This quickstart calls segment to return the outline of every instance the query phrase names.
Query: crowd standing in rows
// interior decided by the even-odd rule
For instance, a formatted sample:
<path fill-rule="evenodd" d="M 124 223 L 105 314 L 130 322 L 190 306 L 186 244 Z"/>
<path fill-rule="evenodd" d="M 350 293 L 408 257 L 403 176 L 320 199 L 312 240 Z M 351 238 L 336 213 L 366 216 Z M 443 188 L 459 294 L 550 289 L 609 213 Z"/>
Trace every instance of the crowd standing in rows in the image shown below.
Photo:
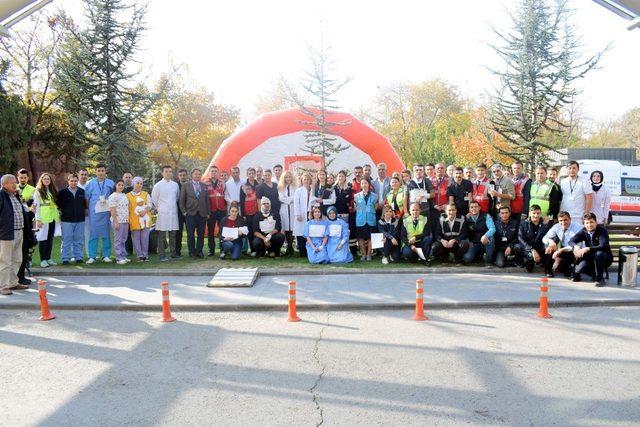
<path fill-rule="evenodd" d="M 247 168 L 245 180 L 237 166 L 228 173 L 212 166 L 204 173 L 199 169 L 177 171 L 176 181 L 171 166 L 162 167 L 162 179 L 147 193 L 143 179 L 127 173 L 115 182 L 108 178 L 105 166 L 99 163 L 91 180 L 86 169 L 68 175 L 67 186 L 59 192 L 50 173 L 43 173 L 33 187 L 27 170 L 3 176 L 0 197 L 0 293 L 7 295 L 14 289 L 25 289 L 31 282 L 24 276 L 30 249 L 37 244 L 43 269 L 57 264 L 52 258 L 53 237 L 62 236 L 61 261 L 63 265 L 78 263 L 112 262 L 111 234 L 117 264 L 129 263 L 133 254 L 139 262 L 149 261 L 149 233 L 154 229 L 160 262 L 181 257 L 183 231 L 186 227 L 188 256 L 203 259 L 206 237 L 208 254 L 237 260 L 245 253 L 252 257 L 293 255 L 295 250 L 312 263 L 351 263 L 358 255 L 361 262 L 368 262 L 379 252 L 383 264 L 403 261 L 428 263 L 433 260 L 469 264 L 483 261 L 487 267 L 506 267 L 510 262 L 531 271 L 539 264 L 549 278 L 560 273 L 580 282 L 582 274 L 592 275 L 598 286 L 604 286 L 604 273 L 613 260 L 605 226 L 609 217 L 610 193 L 603 183 L 603 172 L 593 171 L 589 181 L 579 178 L 579 164 L 571 160 L 566 167 L 568 176 L 559 181 L 556 168 L 536 167 L 533 179 L 527 177 L 520 162 L 513 163 L 509 172 L 496 162 L 489 171 L 484 163 L 469 169 L 441 163 L 421 165 L 388 175 L 385 163 L 378 164 L 375 178 L 370 165 L 356 166 L 351 174 L 343 170 L 334 175 L 323 171 L 306 171 L 297 176 L 276 164 L 273 169 Z"/>

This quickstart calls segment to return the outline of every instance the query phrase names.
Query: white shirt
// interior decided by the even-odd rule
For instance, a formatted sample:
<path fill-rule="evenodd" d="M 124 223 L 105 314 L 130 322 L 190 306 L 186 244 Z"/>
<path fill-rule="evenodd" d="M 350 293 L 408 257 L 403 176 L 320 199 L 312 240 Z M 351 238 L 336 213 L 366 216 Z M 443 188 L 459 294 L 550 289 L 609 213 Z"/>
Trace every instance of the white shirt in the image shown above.
<path fill-rule="evenodd" d="M 552 226 L 550 230 L 546 234 L 541 241 L 547 246 L 554 238 L 558 238 L 558 248 L 567 247 L 571 238 L 576 234 L 582 230 L 582 226 L 572 220 L 572 221 L 567 230 L 565 231 L 559 223 Z M 564 236 L 564 242 L 561 240 Z"/>
<path fill-rule="evenodd" d="M 246 182 L 240 178 L 237 182 L 230 178 L 225 184 L 225 199 L 229 205 L 233 201 L 240 203 L 240 193 L 242 185 Z"/>
<path fill-rule="evenodd" d="M 582 222 L 582 217 L 585 213 L 586 195 L 592 194 L 593 192 L 590 182 L 579 177 L 573 180 L 569 177 L 565 177 L 560 183 L 560 187 L 562 192 L 562 200 L 560 208 L 561 211 L 567 211 L 570 215 L 573 221 Z"/>
<path fill-rule="evenodd" d="M 163 179 L 154 185 L 151 196 L 153 203 L 157 210 L 156 230 L 161 231 L 174 231 L 179 229 L 178 212 L 178 208 L 179 186 L 175 181 Z"/>
<path fill-rule="evenodd" d="M 603 185 L 599 191 L 593 193 L 593 200 L 591 212 L 595 214 L 598 224 L 603 224 L 608 218 L 610 209 L 611 201 L 611 194 L 608 188 Z"/>

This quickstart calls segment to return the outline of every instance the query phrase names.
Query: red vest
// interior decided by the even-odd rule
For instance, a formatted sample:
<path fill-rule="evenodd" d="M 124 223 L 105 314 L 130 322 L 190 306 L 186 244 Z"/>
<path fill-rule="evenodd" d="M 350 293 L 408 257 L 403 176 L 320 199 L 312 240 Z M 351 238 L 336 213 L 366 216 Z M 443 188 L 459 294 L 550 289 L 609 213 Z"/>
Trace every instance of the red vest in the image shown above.
<path fill-rule="evenodd" d="M 245 185 L 244 188 L 245 197 L 244 200 L 244 204 L 242 212 L 244 216 L 248 216 L 256 214 L 258 211 L 258 205 L 257 196 L 255 190 L 249 185 Z"/>
<path fill-rule="evenodd" d="M 472 199 L 478 202 L 481 212 L 485 214 L 489 212 L 490 204 L 490 197 L 488 193 L 490 181 L 486 176 L 482 181 L 476 179 L 473 184 L 473 190 Z"/>
<path fill-rule="evenodd" d="M 448 204 L 447 189 L 450 183 L 449 177 L 445 176 L 439 184 L 437 178 L 432 179 L 432 184 L 434 188 L 435 194 L 434 205 L 444 205 Z"/>
<path fill-rule="evenodd" d="M 524 173 L 520 179 L 512 179 L 514 186 L 515 199 L 511 201 L 511 204 L 510 204 L 512 212 L 521 214 L 524 210 L 524 196 L 523 192 L 525 184 L 529 180 Z"/>
<path fill-rule="evenodd" d="M 217 185 L 214 186 L 212 181 L 209 182 L 208 191 L 209 200 L 211 211 L 226 211 L 227 206 L 226 201 L 224 197 L 224 185 L 221 180 L 217 180 Z"/>

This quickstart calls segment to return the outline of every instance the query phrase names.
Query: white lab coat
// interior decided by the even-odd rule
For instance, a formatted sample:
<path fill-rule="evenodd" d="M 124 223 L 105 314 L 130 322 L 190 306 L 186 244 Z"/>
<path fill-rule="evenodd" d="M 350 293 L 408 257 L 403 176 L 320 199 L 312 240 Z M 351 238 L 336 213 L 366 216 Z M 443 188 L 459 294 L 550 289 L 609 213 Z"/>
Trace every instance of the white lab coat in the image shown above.
<path fill-rule="evenodd" d="M 598 192 L 594 191 L 593 194 L 593 201 L 591 211 L 593 213 L 596 215 L 597 223 L 602 225 L 608 218 L 610 209 L 611 199 L 611 194 L 608 188 L 603 185 Z"/>
<path fill-rule="evenodd" d="M 309 208 L 313 197 L 313 189 L 307 190 L 304 186 L 297 188 L 294 194 L 293 207 L 294 220 L 293 223 L 293 236 L 303 236 L 306 224 L 307 224 Z M 298 221 L 297 216 L 301 216 L 303 221 Z"/>
<path fill-rule="evenodd" d="M 295 221 L 294 208 L 293 203 L 296 189 L 293 185 L 289 185 L 287 192 L 287 187 L 282 191 L 278 192 L 279 196 L 279 200 L 281 203 L 280 210 L 280 214 L 282 227 L 282 231 L 293 231 L 294 221 Z"/>
<path fill-rule="evenodd" d="M 167 181 L 163 179 L 154 185 L 151 196 L 154 205 L 157 212 L 156 224 L 155 229 L 159 231 L 174 231 L 179 229 L 178 208 L 179 187 L 176 182 L 171 180 Z"/>

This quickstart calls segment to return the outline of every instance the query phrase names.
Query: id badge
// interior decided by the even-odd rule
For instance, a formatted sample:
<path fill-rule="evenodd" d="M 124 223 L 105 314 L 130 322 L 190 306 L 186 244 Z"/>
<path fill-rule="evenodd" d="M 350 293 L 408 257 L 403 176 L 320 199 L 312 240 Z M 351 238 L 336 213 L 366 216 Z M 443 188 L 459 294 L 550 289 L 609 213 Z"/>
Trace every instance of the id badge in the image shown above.
<path fill-rule="evenodd" d="M 601 205 L 602 210 L 603 209 L 605 208 L 605 204 L 603 202 Z"/>
<path fill-rule="evenodd" d="M 104 195 L 100 195 L 99 200 L 101 201 L 99 202 L 103 202 L 105 201 L 105 197 Z"/>
<path fill-rule="evenodd" d="M 572 195 L 570 195 L 569 199 L 570 201 L 574 201 L 575 199 L 576 198 Z"/>
<path fill-rule="evenodd" d="M 464 197 L 464 201 L 470 201 L 470 197 L 468 196 L 466 197 Z"/>
<path fill-rule="evenodd" d="M 507 237 L 502 237 L 502 241 L 505 242 L 507 241 Z"/>

